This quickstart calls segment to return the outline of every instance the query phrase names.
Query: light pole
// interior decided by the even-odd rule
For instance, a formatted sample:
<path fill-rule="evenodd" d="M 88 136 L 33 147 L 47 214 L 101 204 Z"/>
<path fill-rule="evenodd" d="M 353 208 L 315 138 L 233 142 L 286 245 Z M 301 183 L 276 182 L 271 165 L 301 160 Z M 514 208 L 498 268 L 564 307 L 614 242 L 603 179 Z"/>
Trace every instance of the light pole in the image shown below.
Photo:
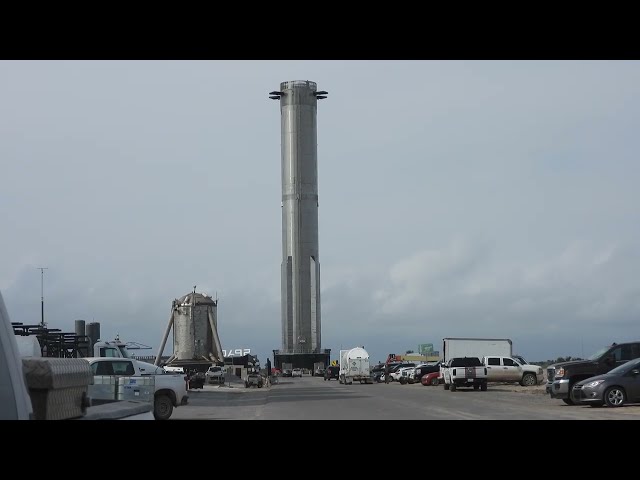
<path fill-rule="evenodd" d="M 44 296 L 43 292 L 44 274 L 44 270 L 48 269 L 48 267 L 36 267 L 36 268 L 41 270 L 41 328 L 45 328 L 44 315 Z"/>

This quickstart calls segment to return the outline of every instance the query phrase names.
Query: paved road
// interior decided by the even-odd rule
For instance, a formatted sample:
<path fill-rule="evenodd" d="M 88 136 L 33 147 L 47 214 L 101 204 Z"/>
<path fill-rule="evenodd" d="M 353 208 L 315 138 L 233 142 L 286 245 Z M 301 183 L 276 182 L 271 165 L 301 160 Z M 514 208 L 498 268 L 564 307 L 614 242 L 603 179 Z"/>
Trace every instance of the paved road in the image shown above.
<path fill-rule="evenodd" d="M 335 420 L 358 419 L 400 420 L 423 419 L 575 419 L 640 419 L 640 405 L 631 405 L 620 408 L 594 408 L 586 406 L 568 406 L 543 394 L 543 387 L 525 387 L 506 385 L 490 385 L 486 392 L 463 389 L 454 392 L 446 391 L 441 387 L 427 387 L 420 385 L 401 385 L 396 382 L 389 384 L 365 384 L 341 385 L 335 380 L 328 381 L 315 377 L 283 379 L 280 384 L 267 388 L 222 388 L 215 386 L 206 386 L 204 390 L 190 391 L 189 405 L 175 409 L 171 419 L 259 419 L 263 420 L 298 419 L 331 419 Z"/>

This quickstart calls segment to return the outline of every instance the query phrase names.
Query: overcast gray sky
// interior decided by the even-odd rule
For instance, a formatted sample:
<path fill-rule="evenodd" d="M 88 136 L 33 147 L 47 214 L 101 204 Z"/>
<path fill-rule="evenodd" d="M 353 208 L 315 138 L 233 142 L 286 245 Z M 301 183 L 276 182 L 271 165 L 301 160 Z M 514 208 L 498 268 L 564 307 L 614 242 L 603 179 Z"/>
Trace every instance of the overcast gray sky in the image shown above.
<path fill-rule="evenodd" d="M 640 338 L 640 216 L 639 201 L 640 62 L 607 61 L 0 61 L 0 287 L 13 322 L 37 323 L 40 319 L 40 266 L 45 266 L 45 315 L 49 326 L 71 331 L 75 318 L 101 322 L 103 340 L 116 336 L 152 346 L 155 354 L 168 320 L 172 300 L 193 289 L 219 296 L 219 333 L 224 348 L 251 348 L 263 360 L 280 346 L 281 185 L 279 104 L 267 97 L 283 80 L 313 80 L 330 95 L 318 106 L 319 225 L 323 347 L 334 351 L 364 344 L 375 362 L 428 342 L 440 347 L 443 336 L 511 337 L 515 351 L 534 361 L 568 355 L 590 355 L 602 345 Z"/>

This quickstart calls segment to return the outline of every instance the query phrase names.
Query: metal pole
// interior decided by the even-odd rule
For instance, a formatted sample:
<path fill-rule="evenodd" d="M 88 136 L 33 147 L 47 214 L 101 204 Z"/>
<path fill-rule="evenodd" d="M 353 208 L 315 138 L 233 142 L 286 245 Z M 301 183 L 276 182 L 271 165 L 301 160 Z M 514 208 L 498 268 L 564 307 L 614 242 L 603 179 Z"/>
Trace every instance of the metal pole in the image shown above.
<path fill-rule="evenodd" d="M 162 354 L 164 349 L 170 332 L 174 322 L 174 312 L 172 311 L 170 318 L 159 349 L 156 359 L 154 363 L 157 367 L 160 363 Z"/>
<path fill-rule="evenodd" d="M 215 357 L 224 359 L 218 334 L 215 319 L 213 313 L 213 307 L 209 306 L 207 309 L 207 313 L 211 330 L 212 330 L 212 335 L 214 346 L 216 350 Z"/>
<path fill-rule="evenodd" d="M 196 286 L 193 286 L 193 292 L 191 297 L 190 314 L 190 331 L 193 335 L 192 337 L 193 343 L 192 343 L 194 355 L 195 358 L 195 352 L 197 352 L 196 333 L 195 325 L 194 320 L 194 316 L 195 296 Z"/>
<path fill-rule="evenodd" d="M 44 277 L 44 270 L 49 268 L 47 267 L 36 267 L 36 268 L 41 270 L 41 328 L 45 328 L 44 317 L 44 295 L 43 291 Z"/>

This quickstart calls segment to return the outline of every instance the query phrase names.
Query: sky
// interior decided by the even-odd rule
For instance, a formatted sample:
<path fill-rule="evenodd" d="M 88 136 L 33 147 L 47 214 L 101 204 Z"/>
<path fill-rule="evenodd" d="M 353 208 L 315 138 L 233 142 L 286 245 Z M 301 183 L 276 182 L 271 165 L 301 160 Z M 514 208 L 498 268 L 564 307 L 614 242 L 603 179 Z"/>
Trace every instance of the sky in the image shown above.
<path fill-rule="evenodd" d="M 223 349 L 249 348 L 263 361 L 281 346 L 280 291 L 281 238 L 280 105 L 267 96 L 285 80 L 311 80 L 330 93 L 318 106 L 319 259 L 321 267 L 322 348 L 331 348 L 333 360 L 341 349 L 364 345 L 375 362 L 431 342 L 439 351 L 444 337 L 512 338 L 514 352 L 534 362 L 568 355 L 584 357 L 611 343 L 640 339 L 640 61 L 124 61 L 0 61 L 0 289 L 13 322 L 39 323 L 42 286 L 47 326 L 73 332 L 75 319 L 101 322 L 101 339 L 119 338 L 152 346 L 147 354 L 157 354 L 174 299 L 195 290 L 218 297 L 218 329 Z"/>

